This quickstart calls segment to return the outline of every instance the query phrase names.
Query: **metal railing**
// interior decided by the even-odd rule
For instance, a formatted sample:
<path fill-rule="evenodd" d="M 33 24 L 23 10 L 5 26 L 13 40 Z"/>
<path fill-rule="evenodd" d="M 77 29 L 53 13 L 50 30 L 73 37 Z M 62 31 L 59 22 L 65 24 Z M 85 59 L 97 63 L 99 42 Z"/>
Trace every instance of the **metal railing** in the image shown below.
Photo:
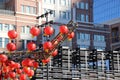
<path fill-rule="evenodd" d="M 80 57 L 79 62 L 76 63 L 78 64 L 76 64 L 72 62 L 72 57 L 73 59 L 72 54 L 74 52 L 70 51 L 69 50 L 71 49 L 68 49 L 68 53 L 67 54 L 65 50 L 65 56 L 64 54 L 61 56 L 65 57 L 70 56 L 70 58 L 66 59 L 65 60 L 71 59 L 70 60 L 70 62 L 66 61 L 65 63 L 64 59 L 62 59 L 62 65 L 65 64 L 67 65 L 60 67 L 55 66 L 51 66 L 51 68 L 49 68 L 49 80 L 119 80 L 120 76 L 120 52 L 114 51 L 106 51 L 108 52 L 102 51 L 98 51 L 82 50 L 78 51 L 78 53 L 80 55 L 76 55 Z M 40 66 L 40 68 L 36 70 L 38 71 L 35 73 L 37 73 L 36 78 L 40 80 L 46 80 L 46 67 Z M 65 68 L 69 66 L 70 63 L 70 68 L 71 69 Z M 90 53 L 94 53 L 93 56 L 91 56 L 92 54 Z M 108 62 L 106 60 L 109 60 L 109 65 Z M 40 74 L 41 76 L 41 77 L 39 76 Z M 65 48 L 63 51 L 64 52 Z M 51 63 L 52 65 L 52 60 Z"/>

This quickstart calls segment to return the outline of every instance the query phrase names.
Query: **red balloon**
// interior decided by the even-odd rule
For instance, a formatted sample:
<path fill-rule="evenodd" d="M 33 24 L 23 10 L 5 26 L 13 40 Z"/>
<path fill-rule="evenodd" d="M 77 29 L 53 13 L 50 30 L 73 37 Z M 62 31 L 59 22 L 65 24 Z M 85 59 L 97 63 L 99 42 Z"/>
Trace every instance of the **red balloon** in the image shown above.
<path fill-rule="evenodd" d="M 36 27 L 32 27 L 30 30 L 30 33 L 34 36 L 38 36 L 40 33 L 40 29 Z"/>
<path fill-rule="evenodd" d="M 30 70 L 30 68 L 28 67 L 24 67 L 23 70 L 24 73 L 28 74 Z"/>
<path fill-rule="evenodd" d="M 3 67 L 2 70 L 3 73 L 7 73 L 11 70 L 10 69 L 7 65 L 7 67 Z"/>
<path fill-rule="evenodd" d="M 38 68 L 39 67 L 39 63 L 37 62 L 33 62 L 33 66 L 34 68 Z"/>
<path fill-rule="evenodd" d="M 28 77 L 30 77 L 30 78 L 34 75 L 34 71 L 32 70 L 31 69 L 28 73 Z"/>
<path fill-rule="evenodd" d="M 57 55 L 58 54 L 58 50 L 56 49 L 52 54 L 53 57 Z"/>
<path fill-rule="evenodd" d="M 8 79 L 9 75 L 7 74 L 5 74 L 4 77 L 6 79 Z"/>
<path fill-rule="evenodd" d="M 45 36 L 46 35 L 52 35 L 54 31 L 53 27 L 49 26 L 46 26 L 44 29 Z"/>
<path fill-rule="evenodd" d="M 33 66 L 33 60 L 32 60 L 28 58 L 24 59 L 22 62 L 22 66 L 27 66 L 28 67 Z"/>
<path fill-rule="evenodd" d="M 26 75 L 25 74 L 21 74 L 20 76 L 20 80 L 26 80 Z"/>
<path fill-rule="evenodd" d="M 43 59 L 42 62 L 43 63 L 45 64 L 49 62 L 50 60 L 50 58 L 46 58 L 48 59 Z"/>
<path fill-rule="evenodd" d="M 17 69 L 16 72 L 17 74 L 21 74 L 22 72 L 22 70 L 21 69 Z"/>
<path fill-rule="evenodd" d="M 15 39 L 17 36 L 18 35 L 16 31 L 14 30 L 10 30 L 9 32 L 8 30 L 8 35 L 10 39 Z"/>
<path fill-rule="evenodd" d="M 72 31 L 69 35 L 68 33 L 68 39 L 72 39 L 75 35 L 74 31 L 73 33 Z"/>
<path fill-rule="evenodd" d="M 47 43 L 46 41 L 43 45 L 43 48 L 46 52 L 46 50 L 50 50 L 52 48 L 52 44 L 49 40 Z"/>
<path fill-rule="evenodd" d="M 7 50 L 10 51 L 15 51 L 16 49 L 16 45 L 13 43 L 8 43 L 7 46 Z"/>
<path fill-rule="evenodd" d="M 29 51 L 33 51 L 36 50 L 36 44 L 32 42 L 29 42 L 27 45 L 27 47 Z"/>
<path fill-rule="evenodd" d="M 15 63 L 14 66 L 16 69 L 20 68 L 20 64 L 19 63 Z"/>
<path fill-rule="evenodd" d="M 4 62 L 8 60 L 8 57 L 6 55 L 2 54 L 0 54 L 0 62 Z"/>
<path fill-rule="evenodd" d="M 69 31 L 67 26 L 63 25 L 61 25 L 60 28 L 60 33 L 65 34 L 69 33 L 67 32 Z"/>
<path fill-rule="evenodd" d="M 9 77 L 12 79 L 16 77 L 16 73 L 14 72 L 9 72 Z"/>

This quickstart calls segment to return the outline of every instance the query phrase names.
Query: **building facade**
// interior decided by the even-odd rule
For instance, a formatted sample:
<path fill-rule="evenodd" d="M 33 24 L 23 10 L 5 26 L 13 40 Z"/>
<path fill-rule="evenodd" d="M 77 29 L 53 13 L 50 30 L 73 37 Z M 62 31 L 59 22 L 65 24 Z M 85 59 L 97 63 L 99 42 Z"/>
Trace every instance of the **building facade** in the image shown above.
<path fill-rule="evenodd" d="M 6 45 L 9 41 L 9 39 L 7 35 L 7 32 L 12 29 L 14 29 L 18 32 L 18 36 L 16 40 L 15 41 L 18 50 L 25 49 L 26 47 L 26 43 L 31 40 L 36 40 L 36 38 L 32 38 L 29 32 L 30 28 L 31 27 L 37 24 L 38 24 L 38 20 L 36 20 L 36 18 L 38 14 L 39 10 L 38 6 L 40 1 L 38 0 L 20 0 L 22 1 L 16 0 L 5 0 L 7 1 L 3 0 L 3 1 L 1 0 L 1 4 L 2 4 L 0 7 L 1 7 L 0 12 L 0 34 L 1 32 L 0 37 L 0 44 L 1 42 L 0 46 L 1 44 L 0 49 L 2 51 L 6 51 Z M 3 2 L 4 1 L 6 2 Z"/>
<path fill-rule="evenodd" d="M 109 39 L 110 35 L 110 29 L 108 25 L 98 24 L 84 23 L 79 23 L 79 27 L 77 28 L 75 32 L 76 32 L 75 36 L 76 35 L 74 39 L 73 40 L 73 47 L 76 48 L 76 47 L 81 48 L 89 49 L 92 50 L 90 49 L 105 50 L 110 50 L 110 43 Z"/>
<path fill-rule="evenodd" d="M 120 48 L 120 34 L 119 36 L 120 30 L 120 18 L 118 18 L 116 19 L 107 21 L 106 23 L 105 21 L 105 24 L 109 25 L 111 32 L 110 39 L 111 45 L 111 49 L 114 50 L 119 50 Z"/>
<path fill-rule="evenodd" d="M 73 45 L 75 49 L 75 46 L 82 48 L 87 48 L 91 45 L 97 48 L 105 49 L 105 47 L 107 47 L 109 43 L 106 43 L 105 37 L 109 37 L 104 35 L 106 35 L 106 32 L 101 30 L 104 30 L 105 26 L 97 25 L 98 26 L 102 28 L 104 28 L 100 30 L 98 27 L 98 30 L 95 26 L 95 24 L 90 23 L 93 22 L 93 1 L 91 0 L 57 0 L 59 1 L 53 0 L 31 0 L 25 1 L 27 0 L 18 1 L 14 0 L 10 1 L 10 0 L 3 1 L 1 0 L 1 5 L 0 14 L 1 18 L 0 19 L 0 29 L 1 33 L 0 36 L 1 46 L 1 50 L 4 50 L 5 52 L 6 45 L 9 41 L 7 34 L 7 31 L 11 29 L 16 29 L 16 30 L 19 34 L 19 35 L 15 41 L 16 45 L 17 43 L 18 50 L 22 50 L 26 49 L 26 44 L 31 40 L 35 40 L 38 45 L 44 40 L 40 38 L 42 37 L 32 38 L 31 35 L 30 36 L 29 31 L 31 27 L 36 25 L 37 24 L 41 25 L 42 23 L 46 21 L 46 18 L 41 18 L 38 20 L 35 18 L 39 15 L 41 15 L 51 10 L 53 11 L 51 15 L 48 16 L 48 21 L 53 20 L 55 24 L 51 25 L 55 30 L 55 31 L 51 39 L 55 37 L 58 34 L 59 30 L 59 26 L 62 24 L 67 24 L 71 19 L 75 22 L 78 22 L 79 24 L 79 28 L 76 29 L 76 36 L 80 35 L 79 36 L 79 37 L 70 41 L 66 40 L 62 45 L 72 47 L 72 42 L 76 43 L 77 44 Z M 94 38 L 93 37 L 96 37 L 96 39 L 102 39 L 103 43 L 101 41 L 101 46 L 98 46 L 97 42 L 94 42 Z M 86 39 L 89 39 L 89 41 L 84 43 L 78 41 L 84 37 L 86 41 Z M 97 31 L 101 33 L 100 36 L 96 34 L 95 36 L 93 34 L 90 38 L 90 34 L 92 34 L 97 33 Z M 90 33 L 88 34 L 81 33 L 83 32 Z M 90 27 L 91 31 L 88 30 Z M 89 27 L 87 30 L 86 28 L 89 26 Z M 109 42 L 108 40 L 107 42 Z M 93 29 L 95 30 L 92 30 Z M 108 32 L 109 34 L 109 31 Z M 85 38 L 84 36 L 85 35 Z"/>
<path fill-rule="evenodd" d="M 94 23 L 100 23 L 107 22 L 105 21 L 111 20 L 115 18 L 119 18 L 120 16 L 120 7 L 119 3 L 120 5 L 120 0 L 94 0 L 93 4 L 94 3 L 93 11 L 94 19 Z"/>

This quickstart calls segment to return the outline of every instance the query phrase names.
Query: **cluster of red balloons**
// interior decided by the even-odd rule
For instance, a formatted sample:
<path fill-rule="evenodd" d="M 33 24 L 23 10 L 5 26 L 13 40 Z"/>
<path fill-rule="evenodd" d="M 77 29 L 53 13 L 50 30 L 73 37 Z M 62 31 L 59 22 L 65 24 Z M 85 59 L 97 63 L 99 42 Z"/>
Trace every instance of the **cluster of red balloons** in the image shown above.
<path fill-rule="evenodd" d="M 8 31 L 8 37 L 11 39 L 16 39 L 18 35 L 16 31 L 15 30 L 12 30 Z M 9 42 L 6 47 L 7 47 L 7 50 L 11 52 L 11 51 L 15 51 L 16 49 L 16 44 L 11 42 Z"/>
<path fill-rule="evenodd" d="M 34 69 L 38 68 L 39 65 L 37 61 L 36 63 L 36 61 L 29 58 L 24 59 L 21 63 L 21 66 L 20 64 L 10 60 L 8 60 L 7 56 L 3 54 L 0 54 L 0 66 L 1 70 L 0 71 L 0 75 L 3 75 L 4 77 L 4 79 L 8 79 L 8 78 L 17 80 L 17 78 L 19 78 L 19 80 L 26 80 L 27 75 L 28 77 L 32 77 L 34 74 L 34 70 L 32 70 L 32 68 L 36 68 Z M 48 54 L 54 57 L 55 56 L 58 54 L 58 50 L 56 49 L 55 49 L 57 44 L 61 41 L 62 41 L 63 37 L 63 35 L 65 35 L 66 34 L 69 40 L 73 38 L 74 36 L 74 32 L 69 32 L 69 30 L 67 26 L 65 25 L 61 25 L 59 29 L 61 35 L 59 36 L 58 36 L 56 40 L 48 41 L 44 42 L 43 45 L 43 50 L 45 54 Z M 46 26 L 44 29 L 44 35 L 47 36 L 51 36 L 54 32 L 54 31 L 53 27 L 49 26 Z M 39 28 L 35 27 L 32 27 L 30 30 L 30 34 L 34 37 L 40 35 L 40 31 L 41 32 Z M 11 39 L 16 39 L 18 35 L 16 31 L 15 30 L 12 30 L 8 31 L 8 37 Z M 16 44 L 11 42 L 9 42 L 6 47 L 7 47 L 7 50 L 11 52 L 11 51 L 15 51 L 16 49 Z M 36 45 L 35 43 L 31 41 L 32 42 L 27 43 L 27 47 L 28 51 L 32 51 L 36 50 Z M 50 58 L 46 58 L 48 59 L 43 59 L 42 62 L 43 64 L 47 64 L 50 60 Z M 16 77 L 17 73 L 20 76 L 18 77 Z"/>
<path fill-rule="evenodd" d="M 0 54 L 0 70 L 1 68 L 0 73 L 0 80 L 5 79 L 21 80 L 27 80 L 27 75 L 30 79 L 34 74 L 34 70 L 32 69 L 35 69 L 39 67 L 38 61 L 37 63 L 36 61 L 29 58 L 24 59 L 21 63 L 23 64 L 21 66 L 20 63 L 17 63 L 11 60 L 8 60 L 8 57 L 6 55 L 2 54 Z"/>

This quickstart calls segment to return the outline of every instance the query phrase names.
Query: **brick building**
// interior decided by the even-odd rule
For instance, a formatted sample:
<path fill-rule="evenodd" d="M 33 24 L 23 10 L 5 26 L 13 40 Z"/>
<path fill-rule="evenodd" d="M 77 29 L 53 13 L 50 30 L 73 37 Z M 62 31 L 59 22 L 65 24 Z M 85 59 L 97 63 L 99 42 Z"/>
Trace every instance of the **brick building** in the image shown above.
<path fill-rule="evenodd" d="M 96 47 L 96 49 L 101 48 L 99 49 L 104 49 L 108 46 L 105 39 L 107 34 L 108 36 L 109 34 L 109 30 L 108 28 L 107 31 L 103 31 L 107 29 L 103 29 L 106 28 L 105 25 L 96 25 L 102 29 L 100 29 L 96 28 L 95 24 L 91 23 L 93 22 L 93 4 L 92 0 L 57 0 L 59 1 L 53 0 L 20 0 L 22 1 L 14 0 L 1 0 L 0 3 L 1 5 L 2 3 L 0 10 L 0 33 L 1 31 L 0 38 L 1 43 L 0 48 L 1 46 L 0 50 L 1 50 L 5 51 L 6 45 L 9 41 L 7 35 L 7 31 L 14 28 L 19 34 L 19 35 L 16 40 L 16 42 L 18 50 L 25 49 L 26 49 L 26 43 L 30 41 L 31 40 L 37 40 L 37 44 L 38 44 L 42 41 L 40 37 L 36 38 L 33 39 L 29 33 L 30 27 L 37 25 L 35 24 L 40 24 L 45 21 L 45 18 L 37 20 L 36 17 L 46 12 L 47 11 L 52 10 L 53 12 L 53 14 L 49 16 L 48 20 L 53 20 L 55 24 L 51 25 L 52 26 L 55 28 L 55 32 L 52 38 L 59 32 L 59 26 L 62 24 L 67 24 L 71 19 L 75 22 L 77 22 L 79 23 L 79 27 L 80 28 L 76 29 L 76 37 L 77 35 L 79 39 L 77 39 L 77 38 L 72 41 L 76 43 L 74 46 L 78 46 L 81 48 L 87 48 L 93 46 L 93 47 L 91 48 Z M 72 47 L 72 43 L 73 42 L 68 42 L 67 40 L 61 45 Z M 94 42 L 94 39 L 100 39 L 95 41 L 99 41 L 100 44 L 101 42 L 101 45 L 97 44 L 97 42 Z M 81 44 L 81 40 L 84 40 L 85 42 L 85 43 Z M 86 42 L 85 40 L 88 39 L 89 39 L 89 43 L 88 41 Z M 93 35 L 90 37 L 91 33 Z M 85 39 L 81 39 L 84 37 Z M 107 42 L 109 42 L 108 40 Z"/>
<path fill-rule="evenodd" d="M 6 45 L 9 41 L 7 34 L 8 31 L 12 29 L 16 29 L 16 30 L 19 34 L 16 40 L 17 48 L 17 49 L 21 49 L 26 48 L 25 43 L 26 45 L 27 41 L 32 40 L 32 38 L 30 34 L 29 33 L 30 27 L 33 26 L 39 22 L 36 20 L 36 16 L 37 18 L 39 8 L 38 7 L 40 1 L 36 0 L 19 0 L 21 1 L 17 0 L 3 0 L 3 1 L 1 0 L 0 3 L 1 5 L 2 3 L 0 11 L 0 44 L 1 42 L 0 46 L 0 50 L 5 51 L 6 49 Z M 21 42 L 18 40 L 22 40 L 22 42 Z M 36 40 L 36 38 L 33 39 Z"/>

